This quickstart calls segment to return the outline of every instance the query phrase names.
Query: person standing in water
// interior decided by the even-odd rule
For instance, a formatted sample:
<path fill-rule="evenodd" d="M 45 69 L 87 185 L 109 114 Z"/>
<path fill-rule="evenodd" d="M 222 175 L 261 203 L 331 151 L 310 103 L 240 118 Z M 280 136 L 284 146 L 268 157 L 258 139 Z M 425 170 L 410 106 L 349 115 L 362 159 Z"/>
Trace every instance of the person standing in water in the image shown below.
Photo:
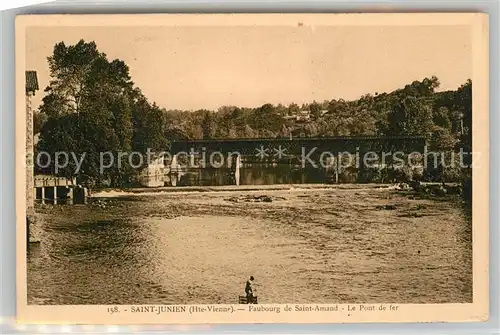
<path fill-rule="evenodd" d="M 250 279 L 246 282 L 245 291 L 247 300 L 247 304 L 253 304 L 254 302 L 254 297 L 253 292 L 254 294 L 253 285 L 254 277 L 250 275 Z"/>

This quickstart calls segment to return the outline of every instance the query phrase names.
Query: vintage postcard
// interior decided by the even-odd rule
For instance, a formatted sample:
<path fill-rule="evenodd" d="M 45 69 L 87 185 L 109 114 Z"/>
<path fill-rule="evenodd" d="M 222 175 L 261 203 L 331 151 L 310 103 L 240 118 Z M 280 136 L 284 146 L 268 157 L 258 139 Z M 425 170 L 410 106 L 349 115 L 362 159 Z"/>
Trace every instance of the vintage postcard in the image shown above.
<path fill-rule="evenodd" d="M 480 13 L 383 14 L 254 14 L 46 15 L 16 17 L 17 210 L 18 318 L 21 323 L 133 324 L 404 322 L 485 321 L 489 316 L 489 251 L 488 16 Z"/>

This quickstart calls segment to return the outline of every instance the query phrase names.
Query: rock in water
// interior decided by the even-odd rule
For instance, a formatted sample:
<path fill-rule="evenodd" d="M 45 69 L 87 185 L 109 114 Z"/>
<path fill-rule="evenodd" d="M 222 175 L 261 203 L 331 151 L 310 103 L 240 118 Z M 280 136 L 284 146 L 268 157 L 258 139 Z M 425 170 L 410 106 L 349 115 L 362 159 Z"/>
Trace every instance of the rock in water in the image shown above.
<path fill-rule="evenodd" d="M 263 202 L 272 202 L 272 199 L 268 196 L 264 196 L 261 198 Z"/>
<path fill-rule="evenodd" d="M 381 206 L 376 206 L 377 209 L 384 210 L 395 210 L 396 208 L 396 206 L 394 205 L 379 205 Z"/>

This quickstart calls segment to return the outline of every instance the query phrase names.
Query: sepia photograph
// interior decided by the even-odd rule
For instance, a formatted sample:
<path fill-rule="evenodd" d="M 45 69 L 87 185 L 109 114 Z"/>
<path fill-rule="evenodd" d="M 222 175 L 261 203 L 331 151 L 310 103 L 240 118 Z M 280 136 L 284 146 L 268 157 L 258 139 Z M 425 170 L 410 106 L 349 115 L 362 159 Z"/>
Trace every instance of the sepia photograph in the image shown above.
<path fill-rule="evenodd" d="M 324 321 L 336 314 L 346 318 L 358 313 L 401 312 L 405 305 L 430 309 L 422 318 L 446 320 L 445 314 L 431 312 L 437 306 L 469 306 L 469 318 L 488 318 L 488 99 L 487 16 L 476 14 L 427 14 L 291 15 L 81 15 L 17 17 L 17 72 L 18 154 L 17 182 L 18 220 L 19 302 L 33 312 L 37 308 L 110 306 L 95 314 L 136 318 L 164 313 L 173 323 L 178 314 L 211 313 L 204 318 L 211 320 L 227 313 L 252 321 L 284 322 L 287 311 L 309 317 L 318 311 Z M 407 310 L 406 320 L 421 320 Z M 224 316 L 226 322 L 238 322 L 238 317 Z"/>

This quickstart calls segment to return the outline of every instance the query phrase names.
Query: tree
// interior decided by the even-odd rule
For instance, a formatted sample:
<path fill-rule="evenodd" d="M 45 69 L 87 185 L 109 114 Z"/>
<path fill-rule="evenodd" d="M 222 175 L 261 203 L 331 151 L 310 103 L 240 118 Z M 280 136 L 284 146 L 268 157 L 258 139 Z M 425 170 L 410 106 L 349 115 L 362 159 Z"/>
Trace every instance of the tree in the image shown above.
<path fill-rule="evenodd" d="M 321 112 L 322 108 L 320 104 L 315 101 L 312 101 L 314 102 L 310 104 L 309 107 L 310 112 L 313 118 L 313 119 L 317 119 L 321 116 Z"/>
<path fill-rule="evenodd" d="M 329 114 L 333 115 L 337 117 L 342 117 L 351 116 L 350 113 L 350 109 L 348 104 L 345 100 L 341 99 L 337 100 L 334 100 L 330 101 L 328 108 Z"/>
<path fill-rule="evenodd" d="M 463 136 L 461 141 L 468 143 L 471 147 L 472 143 L 472 82 L 469 78 L 466 83 L 459 88 L 456 93 L 455 100 L 455 108 L 458 112 L 460 123 L 460 132 Z"/>
<path fill-rule="evenodd" d="M 168 149 L 168 141 L 164 136 L 165 132 L 164 113 L 156 104 L 150 104 L 145 97 L 141 93 L 133 107 L 133 127 L 132 146 L 133 150 L 143 153 L 147 152 L 148 150 L 152 152 L 161 152 Z"/>
<path fill-rule="evenodd" d="M 44 91 L 48 94 L 44 97 L 42 111 L 49 116 L 54 116 L 80 112 L 80 107 L 82 102 L 88 89 L 87 85 L 92 79 L 90 73 L 103 65 L 105 60 L 105 54 L 98 52 L 95 42 L 86 43 L 84 40 L 80 40 L 75 46 L 66 46 L 63 41 L 55 45 L 53 55 L 48 57 L 49 66 L 51 78 L 49 85 Z"/>
<path fill-rule="evenodd" d="M 283 118 L 278 114 L 276 112 L 272 104 L 265 104 L 255 110 L 251 119 L 250 125 L 254 130 L 258 130 L 260 133 L 265 134 L 263 137 L 273 137 L 277 135 L 281 129 L 283 124 Z M 272 132 L 274 136 L 270 136 Z"/>
<path fill-rule="evenodd" d="M 430 140 L 431 150 L 438 152 L 452 151 L 456 145 L 459 140 L 453 135 L 449 129 L 441 127 L 436 125 L 432 129 Z"/>
<path fill-rule="evenodd" d="M 40 133 L 48 118 L 47 115 L 39 112 L 34 112 L 33 115 L 33 133 L 36 134 Z"/>
<path fill-rule="evenodd" d="M 288 115 L 293 115 L 297 114 L 300 110 L 300 106 L 297 106 L 299 105 L 295 103 L 291 103 L 288 107 Z"/>
<path fill-rule="evenodd" d="M 288 108 L 284 106 L 284 105 L 280 103 L 275 107 L 275 111 L 278 115 L 283 116 L 289 115 L 288 114 Z"/>
<path fill-rule="evenodd" d="M 434 91 L 439 85 L 439 80 L 435 77 L 426 78 L 420 82 L 416 81 L 405 87 L 389 94 L 382 94 L 378 95 L 374 98 L 373 107 L 379 110 L 375 116 L 377 119 L 376 124 L 378 132 L 384 135 L 416 135 L 429 136 L 433 126 Z"/>
<path fill-rule="evenodd" d="M 110 152 L 116 158 L 119 152 L 128 152 L 132 149 L 145 153 L 147 148 L 164 150 L 166 142 L 163 136 L 163 114 L 155 104 L 151 105 L 138 89 L 134 85 L 130 78 L 128 66 L 122 61 L 117 59 L 109 61 L 104 53 L 99 52 L 95 43 L 81 40 L 75 45 L 66 46 L 63 42 L 55 44 L 53 54 L 48 59 L 51 79 L 40 107 L 40 113 L 46 116 L 47 120 L 41 131 L 39 149 L 54 156 L 58 152 L 74 153 L 79 157 L 85 156 L 81 169 L 77 173 L 72 165 L 57 173 L 71 177 L 76 176 L 80 181 L 118 186 L 130 181 L 138 171 L 132 171 L 127 161 L 122 162 L 101 172 L 100 167 L 101 153 Z M 50 169 L 55 172 L 54 165 Z"/>
<path fill-rule="evenodd" d="M 457 112 L 458 128 L 458 133 L 459 141 L 458 146 L 465 152 L 472 152 L 473 141 L 472 132 L 472 82 L 470 79 L 457 90 L 454 103 Z M 471 196 L 471 191 L 470 187 L 472 183 L 472 172 L 469 168 L 462 172 L 465 174 L 464 183 L 468 188 L 469 196 Z M 467 154 L 464 158 L 464 163 L 469 166 L 472 162 L 472 156 Z"/>
<path fill-rule="evenodd" d="M 450 116 L 451 113 L 447 107 L 441 106 L 433 113 L 433 123 L 440 127 L 451 131 L 452 127 L 452 124 Z"/>
<path fill-rule="evenodd" d="M 213 114 L 209 111 L 205 111 L 205 115 L 202 124 L 203 133 L 203 137 L 204 139 L 208 139 L 212 138 L 212 136 L 214 125 L 213 126 L 214 121 L 212 115 Z"/>
<path fill-rule="evenodd" d="M 256 136 L 255 131 L 247 124 L 246 123 L 243 134 L 244 139 L 245 138 L 255 138 Z"/>

